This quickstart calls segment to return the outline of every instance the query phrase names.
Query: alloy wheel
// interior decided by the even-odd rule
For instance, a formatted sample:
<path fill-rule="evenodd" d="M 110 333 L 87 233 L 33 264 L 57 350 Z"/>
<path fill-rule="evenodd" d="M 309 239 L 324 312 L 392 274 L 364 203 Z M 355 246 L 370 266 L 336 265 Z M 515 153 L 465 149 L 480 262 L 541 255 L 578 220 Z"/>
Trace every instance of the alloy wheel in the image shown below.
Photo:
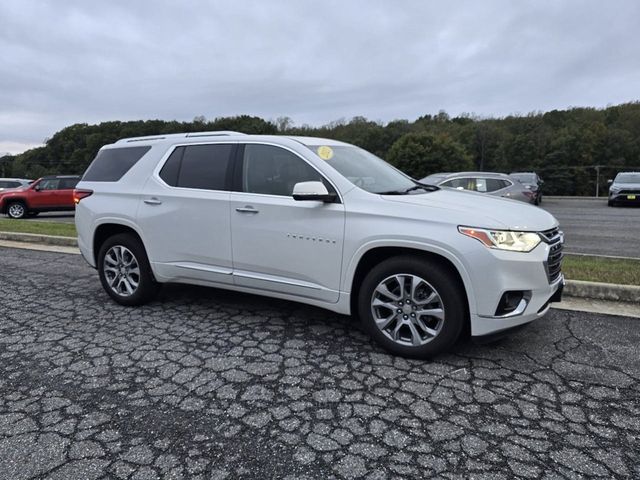
<path fill-rule="evenodd" d="M 421 346 L 433 340 L 441 331 L 445 320 L 445 312 L 442 300 L 435 288 L 421 277 L 410 274 L 397 274 L 388 277 L 381 281 L 375 289 L 371 299 L 371 310 L 375 324 L 380 331 L 391 340 L 396 343 L 407 346 Z"/>
<path fill-rule="evenodd" d="M 133 295 L 136 291 L 140 282 L 140 268 L 137 260 L 133 253 L 126 247 L 119 245 L 114 245 L 105 254 L 103 265 L 103 273 L 108 284 L 112 291 L 120 296 L 127 297 Z"/>
<path fill-rule="evenodd" d="M 14 218 L 21 218 L 25 213 L 25 209 L 23 205 L 19 203 L 13 203 L 9 208 L 9 216 L 13 217 Z"/>

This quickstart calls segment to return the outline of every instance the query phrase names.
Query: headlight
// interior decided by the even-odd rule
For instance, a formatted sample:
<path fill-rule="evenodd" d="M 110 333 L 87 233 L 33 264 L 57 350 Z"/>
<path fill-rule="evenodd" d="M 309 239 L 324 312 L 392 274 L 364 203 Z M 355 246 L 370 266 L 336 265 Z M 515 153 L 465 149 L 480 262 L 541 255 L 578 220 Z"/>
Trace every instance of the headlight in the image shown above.
<path fill-rule="evenodd" d="M 622 189 L 619 187 L 611 187 L 610 190 L 610 194 L 616 194 Z"/>
<path fill-rule="evenodd" d="M 459 226 L 458 229 L 460 233 L 478 240 L 488 247 L 503 250 L 521 252 L 529 252 L 542 242 L 538 233 L 530 232 L 505 231 L 499 230 L 488 230 L 476 228 Z"/>

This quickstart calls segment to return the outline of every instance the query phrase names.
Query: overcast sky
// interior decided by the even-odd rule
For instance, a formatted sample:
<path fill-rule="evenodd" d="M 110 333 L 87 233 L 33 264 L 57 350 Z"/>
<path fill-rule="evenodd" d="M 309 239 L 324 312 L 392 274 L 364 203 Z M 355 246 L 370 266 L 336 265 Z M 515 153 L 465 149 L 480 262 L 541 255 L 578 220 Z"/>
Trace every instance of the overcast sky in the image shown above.
<path fill-rule="evenodd" d="M 297 124 L 318 125 L 358 115 L 385 122 L 400 118 L 411 119 L 443 109 L 452 115 L 467 112 L 489 117 L 574 106 L 603 106 L 640 99 L 640 1 L 441 1 L 373 0 L 153 1 L 128 0 L 56 1 L 2 0 L 0 7 L 0 152 L 19 152 L 41 142 L 72 123 L 154 118 L 188 120 L 201 114 L 208 118 L 251 113 L 269 119 L 287 115 Z"/>

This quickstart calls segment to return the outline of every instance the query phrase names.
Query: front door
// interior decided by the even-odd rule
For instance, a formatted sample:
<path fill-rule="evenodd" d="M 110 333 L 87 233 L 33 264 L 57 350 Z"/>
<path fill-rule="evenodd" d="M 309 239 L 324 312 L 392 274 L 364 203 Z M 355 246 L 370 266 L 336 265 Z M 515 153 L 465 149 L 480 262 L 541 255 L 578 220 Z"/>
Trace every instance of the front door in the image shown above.
<path fill-rule="evenodd" d="M 59 194 L 60 178 L 44 178 L 34 187 L 33 195 L 30 196 L 29 202 L 31 208 L 40 209 L 52 208 L 58 206 L 59 202 Z"/>
<path fill-rule="evenodd" d="M 137 216 L 145 238 L 148 254 L 156 272 L 166 280 L 175 280 L 233 284 L 232 271 L 230 219 L 227 174 L 232 155 L 236 147 L 232 144 L 196 144 L 176 147 L 171 153 L 157 175 L 153 175 L 147 182 L 139 206 Z"/>
<path fill-rule="evenodd" d="M 338 301 L 341 275 L 345 213 L 343 204 L 293 200 L 292 194 L 295 183 L 306 181 L 324 181 L 329 189 L 334 189 L 307 161 L 290 151 L 280 147 L 258 144 L 246 144 L 244 148 L 241 163 L 241 186 L 231 193 L 231 219 L 233 242 L 234 281 L 237 285 L 317 299 L 334 303 Z"/>

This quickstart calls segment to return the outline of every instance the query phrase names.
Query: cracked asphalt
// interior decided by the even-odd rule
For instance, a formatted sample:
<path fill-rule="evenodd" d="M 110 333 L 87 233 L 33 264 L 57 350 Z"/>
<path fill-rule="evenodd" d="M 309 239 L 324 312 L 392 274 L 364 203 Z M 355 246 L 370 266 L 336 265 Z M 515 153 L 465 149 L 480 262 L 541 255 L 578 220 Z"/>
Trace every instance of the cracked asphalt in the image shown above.
<path fill-rule="evenodd" d="M 451 353 L 430 362 L 392 357 L 373 345 L 350 318 L 298 304 L 198 287 L 165 286 L 158 301 L 135 310 L 113 304 L 102 291 L 96 274 L 79 256 L 0 248 L 0 479 L 77 479 L 120 478 L 124 479 L 351 478 L 640 478 L 640 320 L 558 311 L 494 345 L 477 345 L 462 340 Z"/>

